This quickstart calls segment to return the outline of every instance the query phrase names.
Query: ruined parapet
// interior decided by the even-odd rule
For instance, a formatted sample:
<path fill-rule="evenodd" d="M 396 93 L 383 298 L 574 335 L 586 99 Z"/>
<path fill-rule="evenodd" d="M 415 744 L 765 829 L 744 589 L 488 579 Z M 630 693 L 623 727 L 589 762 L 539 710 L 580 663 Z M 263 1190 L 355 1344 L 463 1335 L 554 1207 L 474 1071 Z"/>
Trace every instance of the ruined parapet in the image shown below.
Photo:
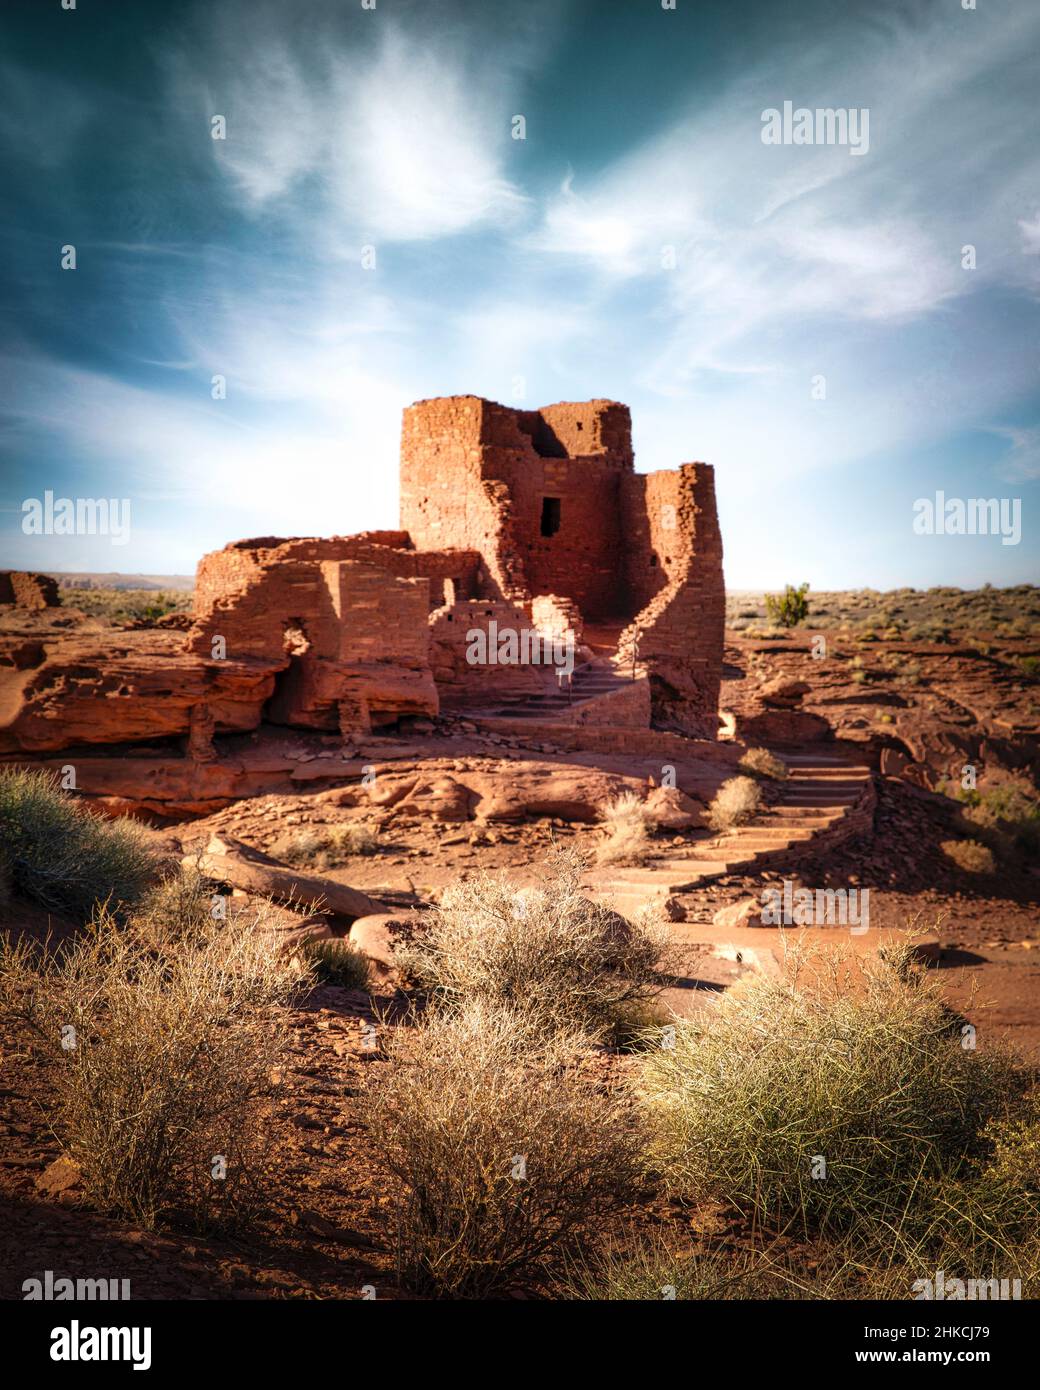
<path fill-rule="evenodd" d="M 60 602 L 57 581 L 50 576 L 35 572 L 9 570 L 0 572 L 0 604 L 10 604 L 21 608 L 38 609 L 58 606 Z"/>
<path fill-rule="evenodd" d="M 626 578 L 631 594 L 644 602 L 619 639 L 617 658 L 624 666 L 641 665 L 650 677 L 653 718 L 701 737 L 715 737 L 724 643 L 725 600 L 721 539 L 716 510 L 713 467 L 704 463 L 683 464 L 678 470 L 634 476 L 626 482 L 623 503 L 629 543 L 626 549 Z"/>
<path fill-rule="evenodd" d="M 444 708 L 477 707 L 540 695 L 552 688 L 552 676 L 532 655 L 540 657 L 540 649 L 532 654 L 533 640 L 524 649 L 523 638 L 539 635 L 532 620 L 523 608 L 500 600 L 481 599 L 458 602 L 435 613 L 430 624 L 430 665 Z"/>

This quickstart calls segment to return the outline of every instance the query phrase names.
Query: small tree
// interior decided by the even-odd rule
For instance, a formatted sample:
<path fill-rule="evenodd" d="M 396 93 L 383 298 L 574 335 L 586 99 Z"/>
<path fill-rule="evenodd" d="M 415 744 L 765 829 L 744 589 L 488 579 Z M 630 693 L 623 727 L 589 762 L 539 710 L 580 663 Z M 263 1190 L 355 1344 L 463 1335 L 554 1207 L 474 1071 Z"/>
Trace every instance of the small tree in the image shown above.
<path fill-rule="evenodd" d="M 768 617 L 774 624 L 788 628 L 793 627 L 806 619 L 809 613 L 809 606 L 807 595 L 810 584 L 804 583 L 796 588 L 791 585 L 787 585 L 782 596 L 766 595 L 765 602 Z"/>

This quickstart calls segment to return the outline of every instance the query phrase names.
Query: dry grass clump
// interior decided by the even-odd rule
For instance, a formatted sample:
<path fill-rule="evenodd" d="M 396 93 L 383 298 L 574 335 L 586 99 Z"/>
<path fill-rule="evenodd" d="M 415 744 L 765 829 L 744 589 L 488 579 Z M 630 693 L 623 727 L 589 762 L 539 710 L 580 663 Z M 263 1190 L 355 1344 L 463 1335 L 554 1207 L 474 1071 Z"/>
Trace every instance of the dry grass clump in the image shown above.
<path fill-rule="evenodd" d="M 271 842 L 268 851 L 272 856 L 295 867 L 310 867 L 319 871 L 338 866 L 353 857 L 377 853 L 381 847 L 377 830 L 364 823 L 352 823 L 339 826 L 318 828 L 284 833 Z"/>
<path fill-rule="evenodd" d="M 651 848 L 650 833 L 650 817 L 645 803 L 633 792 L 625 792 L 605 806 L 602 813 L 602 820 L 607 828 L 607 837 L 596 847 L 596 861 L 600 864 L 639 864 L 645 860 Z"/>
<path fill-rule="evenodd" d="M 706 820 L 710 827 L 718 831 L 728 830 L 748 823 L 759 810 L 761 803 L 761 791 L 757 782 L 749 776 L 741 776 L 725 781 L 707 809 Z"/>
<path fill-rule="evenodd" d="M 943 842 L 940 847 L 945 856 L 965 872 L 976 874 L 991 874 L 995 872 L 996 866 L 994 857 L 990 848 L 978 841 L 972 840 L 952 840 Z"/>
<path fill-rule="evenodd" d="M 41 1104 L 67 1155 L 79 1166 L 88 1197 L 99 1208 L 149 1228 L 171 1216 L 199 1226 L 246 1221 L 263 1192 L 266 1167 L 265 1122 L 271 1071 L 283 1041 L 282 1009 L 300 983 L 300 968 L 279 955 L 267 932 L 265 907 L 217 922 L 208 915 L 208 900 L 196 902 L 184 930 L 176 931 L 161 907 L 155 921 L 141 913 L 122 925 L 103 909 L 86 934 L 54 951 L 5 939 L 0 947 L 0 1010 L 10 1025 L 28 1026 L 41 1066 Z"/>
<path fill-rule="evenodd" d="M 583 860 L 572 852 L 557 851 L 549 858 L 542 887 L 525 889 L 481 875 L 451 886 L 430 918 L 428 928 L 398 953 L 405 975 L 430 994 L 435 1003 L 453 1005 L 471 1001 L 525 1007 L 540 1014 L 547 1027 L 576 1027 L 602 1037 L 638 1003 L 652 999 L 662 985 L 654 969 L 663 951 L 663 939 L 642 924 L 630 924 L 615 913 L 585 897 L 580 888 Z"/>
<path fill-rule="evenodd" d="M 599 1065 L 585 1054 L 586 1039 L 572 1032 L 546 1035 L 541 1014 L 476 998 L 457 1010 L 432 1012 L 416 1030 L 400 1029 L 387 1045 L 394 1066 L 371 1100 L 366 1122 L 382 1160 L 399 1187 L 399 1272 L 409 1287 L 430 1297 L 487 1298 L 538 1282 L 568 1250 L 595 1242 L 603 1220 L 637 1192 L 641 1128 L 632 1106 L 610 1086 Z"/>
<path fill-rule="evenodd" d="M 750 775 L 776 780 L 785 779 L 788 775 L 787 765 L 767 748 L 749 748 L 738 764 L 740 770 Z"/>
<path fill-rule="evenodd" d="M 370 983 L 370 962 L 366 954 L 346 940 L 328 939 L 309 943 L 305 948 L 308 959 L 313 963 L 317 977 L 320 981 L 353 990 L 367 991 Z"/>
<path fill-rule="evenodd" d="M 885 960 L 867 958 L 857 974 L 833 956 L 795 957 L 782 978 L 749 981 L 739 996 L 723 995 L 709 1022 L 675 1020 L 674 1046 L 645 1054 L 639 1087 L 653 1131 L 652 1156 L 672 1186 L 685 1196 L 720 1198 L 757 1217 L 806 1230 L 847 1230 L 864 1222 L 903 1221 L 914 1204 L 926 1206 L 931 1188 L 941 1181 L 961 1181 L 986 1149 L 985 1126 L 1007 1113 L 1023 1090 L 1016 1064 L 999 1047 L 967 1051 L 934 987 L 912 966 L 908 949 Z"/>
<path fill-rule="evenodd" d="M 128 820 L 103 820 L 90 814 L 49 775 L 4 768 L 0 772 L 0 869 L 11 886 L 48 907 L 86 921 L 98 903 L 109 903 L 116 912 L 138 900 L 157 876 L 158 863 L 147 845 L 143 828 Z"/>

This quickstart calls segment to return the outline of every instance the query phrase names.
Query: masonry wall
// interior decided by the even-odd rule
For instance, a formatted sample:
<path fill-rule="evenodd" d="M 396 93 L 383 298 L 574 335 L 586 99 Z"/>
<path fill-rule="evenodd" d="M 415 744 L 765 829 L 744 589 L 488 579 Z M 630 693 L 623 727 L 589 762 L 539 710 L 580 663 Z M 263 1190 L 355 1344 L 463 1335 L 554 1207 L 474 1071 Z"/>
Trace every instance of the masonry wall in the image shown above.
<path fill-rule="evenodd" d="M 486 635 L 485 650 L 489 651 L 494 632 L 533 630 L 534 624 L 522 608 L 498 600 L 475 600 L 455 604 L 436 613 L 430 623 L 430 666 L 444 708 L 490 707 L 550 691 L 555 687 L 551 672 L 528 664 L 507 664 L 470 661 L 471 633 L 479 631 Z"/>
<path fill-rule="evenodd" d="M 480 549 L 486 561 L 486 582 L 477 595 L 526 603 L 540 593 L 554 593 L 574 599 L 588 619 L 616 615 L 624 609 L 618 561 L 620 543 L 618 490 L 620 477 L 633 468 L 628 407 L 609 401 L 563 403 L 536 411 L 517 411 L 472 396 L 417 403 L 406 411 L 402 439 L 401 522 L 418 546 L 453 546 Z M 560 530 L 552 536 L 542 536 L 542 504 L 546 496 L 560 501 Z"/>
<path fill-rule="evenodd" d="M 628 664 L 635 654 L 650 675 L 653 718 L 701 737 L 715 737 L 724 643 L 725 600 L 721 536 L 718 524 L 712 466 L 702 463 L 682 465 L 679 470 L 632 477 L 625 485 L 623 503 L 626 533 L 644 540 L 626 553 L 626 573 L 633 593 L 649 599 L 620 638 L 618 656 Z"/>
<path fill-rule="evenodd" d="M 476 596 L 524 601 L 529 593 L 521 562 L 512 540 L 511 503 L 508 487 L 498 475 L 488 476 L 485 471 L 485 449 L 498 428 L 506 437 L 505 451 L 524 447 L 514 422 L 510 438 L 508 412 L 476 397 L 466 396 L 419 402 L 405 410 L 402 425 L 400 517 L 416 548 L 473 550 L 484 558 L 476 577 Z"/>

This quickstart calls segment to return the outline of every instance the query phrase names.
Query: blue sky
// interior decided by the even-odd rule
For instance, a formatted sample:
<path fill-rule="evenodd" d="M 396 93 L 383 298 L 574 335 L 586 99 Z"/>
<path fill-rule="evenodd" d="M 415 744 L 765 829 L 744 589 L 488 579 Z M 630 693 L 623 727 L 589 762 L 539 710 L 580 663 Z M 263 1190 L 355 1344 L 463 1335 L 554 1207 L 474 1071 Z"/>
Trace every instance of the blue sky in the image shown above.
<path fill-rule="evenodd" d="M 78 0 L 76 10 L 13 0 L 0 16 L 0 149 L 6 174 L 0 253 L 3 564 L 20 567 L 190 573 L 203 552 L 247 535 L 344 533 L 396 523 L 399 415 L 411 400 L 466 391 L 529 407 L 564 399 L 610 396 L 631 405 L 639 469 L 701 459 L 715 464 L 730 587 L 751 589 L 807 579 L 814 587 L 1013 583 L 1037 578 L 1034 520 L 1040 488 L 1040 159 L 1035 108 L 1040 9 L 1033 0 L 936 0 L 763 4 L 644 0 L 494 3 L 316 0 L 142 4 Z M 913 534 L 913 501 L 941 489 L 949 496 L 1022 498 L 1022 541 Z M 22 502 L 49 489 L 58 496 L 130 498 L 132 539 L 23 535 Z M 869 110 L 869 147 L 763 144 L 763 110 L 801 105 Z M 60 270 L 60 247 L 76 245 L 77 269 Z M 211 139 L 212 116 L 227 118 L 227 140 Z M 215 374 L 227 378 L 227 399 L 211 399 Z M 976 269 L 961 267 L 965 244 L 976 246 Z M 515 115 L 526 119 L 526 140 L 511 138 Z"/>

